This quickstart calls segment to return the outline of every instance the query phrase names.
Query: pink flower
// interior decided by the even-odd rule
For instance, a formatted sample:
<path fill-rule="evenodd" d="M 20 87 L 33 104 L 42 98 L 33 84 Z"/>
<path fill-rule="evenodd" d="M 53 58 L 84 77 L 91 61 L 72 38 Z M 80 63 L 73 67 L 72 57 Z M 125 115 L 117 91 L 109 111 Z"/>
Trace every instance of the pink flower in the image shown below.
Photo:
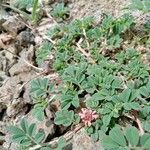
<path fill-rule="evenodd" d="M 91 122 L 99 117 L 96 113 L 96 111 L 92 111 L 91 109 L 84 108 L 80 109 L 82 110 L 81 114 L 80 112 L 79 115 L 81 118 L 82 122 L 84 122 L 85 126 L 91 126 Z"/>

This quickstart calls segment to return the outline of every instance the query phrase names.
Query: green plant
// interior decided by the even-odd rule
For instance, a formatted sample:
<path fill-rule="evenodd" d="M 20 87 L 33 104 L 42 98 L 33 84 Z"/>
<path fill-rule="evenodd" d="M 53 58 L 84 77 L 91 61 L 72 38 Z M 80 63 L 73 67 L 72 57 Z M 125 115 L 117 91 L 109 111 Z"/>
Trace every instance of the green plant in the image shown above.
<path fill-rule="evenodd" d="M 8 131 L 11 133 L 12 137 L 12 141 L 15 142 L 24 147 L 27 148 L 34 145 L 39 145 L 44 140 L 45 134 L 41 131 L 37 131 L 36 126 L 36 124 L 32 123 L 34 124 L 29 124 L 27 120 L 26 119 L 22 119 L 20 123 L 20 127 L 14 126 L 13 125 L 8 127 Z"/>
<path fill-rule="evenodd" d="M 150 12 L 150 1 L 148 0 L 132 0 L 131 5 L 128 7 L 131 9 L 143 11 L 143 12 L 148 13 Z"/>
<path fill-rule="evenodd" d="M 60 3 L 56 5 L 53 9 L 51 15 L 52 13 L 52 16 L 56 17 L 56 18 L 64 20 L 65 19 L 69 16 L 69 9 L 66 7 L 65 7 L 64 3 Z"/>
<path fill-rule="evenodd" d="M 133 17 L 129 13 L 117 18 L 108 15 L 104 15 L 100 23 L 95 25 L 93 17 L 86 17 L 80 20 L 75 20 L 67 24 L 59 25 L 55 28 L 49 30 L 46 34 L 48 41 L 44 42 L 40 48 L 36 50 L 36 62 L 40 65 L 52 55 L 53 55 L 53 68 L 59 75 L 62 81 L 56 88 L 51 84 L 47 78 L 33 80 L 31 83 L 31 90 L 30 94 L 33 99 L 35 104 L 33 109 L 34 115 L 39 119 L 43 119 L 46 107 L 51 106 L 50 104 L 51 100 L 59 100 L 60 105 L 58 109 L 55 113 L 54 122 L 57 126 L 64 126 L 69 128 L 73 125 L 80 122 L 85 123 L 87 133 L 97 141 L 102 141 L 103 145 L 106 150 L 126 150 L 149 149 L 149 135 L 150 127 L 149 123 L 150 107 L 149 99 L 150 93 L 150 81 L 149 83 L 150 68 L 143 59 L 146 54 L 148 53 L 140 52 L 136 46 L 143 43 L 139 43 L 133 44 L 134 37 L 133 28 L 135 24 Z M 55 11 L 56 15 L 61 16 L 58 11 L 59 6 Z M 64 140 L 62 140 L 63 146 L 57 146 L 61 149 L 65 144 Z M 149 26 L 147 26 L 144 31 L 148 33 Z M 64 16 L 64 4 L 61 11 Z M 53 95 L 57 95 L 57 99 L 53 99 Z"/>
<path fill-rule="evenodd" d="M 33 96 L 40 97 L 41 96 L 45 96 L 50 93 L 53 88 L 53 85 L 51 84 L 50 83 L 48 79 L 49 78 L 38 78 L 34 80 L 31 82 L 31 87 L 30 94 Z"/>
<path fill-rule="evenodd" d="M 46 150 L 52 150 L 53 145 L 47 144 L 43 144 L 45 136 L 45 133 L 42 131 L 38 131 L 35 123 L 29 124 L 29 123 L 25 118 L 20 121 L 20 125 L 18 126 L 16 126 L 12 125 L 8 127 L 8 129 L 9 133 L 13 136 L 11 138 L 13 142 L 17 143 L 19 145 L 18 150 L 29 150 L 33 148 L 33 149 Z M 66 144 L 66 139 L 65 141 L 64 137 L 60 137 L 56 145 L 56 149 L 59 150 L 61 150 Z"/>
<path fill-rule="evenodd" d="M 92 136 L 96 140 L 102 140 L 99 134 L 103 132 L 108 134 L 117 125 L 115 124 L 120 124 L 120 120 L 126 117 L 126 114 L 130 114 L 131 111 L 136 111 L 141 115 L 150 107 L 145 105 L 144 97 L 148 97 L 149 93 L 147 88 L 149 72 L 149 68 L 146 64 L 142 62 L 141 58 L 141 54 L 136 51 L 135 49 L 131 48 L 125 50 L 121 50 L 117 52 L 117 48 L 121 46 L 124 41 L 126 32 L 131 29 L 134 24 L 133 18 L 126 15 L 120 18 L 115 19 L 110 16 L 105 16 L 101 24 L 96 26 L 93 25 L 94 21 L 90 18 L 86 18 L 82 20 L 76 20 L 63 28 L 58 30 L 51 37 L 52 39 L 57 41 L 56 47 L 59 52 L 55 54 L 56 60 L 54 63 L 56 65 L 57 62 L 61 63 L 61 69 L 56 68 L 57 72 L 58 70 L 63 81 L 62 86 L 60 89 L 60 101 L 62 110 L 57 112 L 56 119 L 55 123 L 67 126 L 71 125 L 74 121 L 74 120 L 70 112 L 70 119 L 69 124 L 65 123 L 66 119 L 63 123 L 62 111 L 66 112 L 70 110 L 76 112 L 76 110 L 82 107 L 82 102 L 85 108 L 86 107 L 95 111 L 101 117 L 94 122 L 92 122 L 91 127 L 87 127 L 88 134 Z M 77 47 L 76 42 L 77 39 L 81 39 L 83 40 L 79 45 L 89 54 L 90 52 L 90 57 L 94 58 L 97 64 L 91 64 L 88 60 L 87 55 L 85 55 L 81 52 L 78 53 L 84 57 L 78 60 L 75 55 Z M 98 51 L 100 47 L 102 50 L 104 46 L 108 48 L 107 52 L 111 52 L 113 53 L 106 56 L 102 56 L 102 51 Z M 133 149 L 128 145 L 124 143 L 122 146 Z M 60 58 L 60 54 L 64 54 L 62 58 Z M 105 144 L 106 149 L 110 145 Z M 117 39 L 122 39 L 119 43 Z M 144 116 L 141 119 L 142 122 L 144 120 Z M 89 94 L 88 98 L 87 99 L 86 94 Z M 118 148 L 118 144 L 114 145 Z M 104 44 L 103 41 L 107 41 Z M 62 117 L 57 117 L 60 115 Z"/>
<path fill-rule="evenodd" d="M 145 133 L 145 134 L 141 136 L 139 133 L 139 131 L 134 127 L 127 127 L 124 132 L 117 127 L 115 127 L 110 131 L 109 136 L 105 136 L 102 141 L 102 143 L 103 147 L 107 150 L 114 150 L 118 149 L 119 150 L 123 149 L 125 150 L 129 150 L 133 149 L 134 150 L 139 150 L 137 149 L 143 150 L 147 149 L 148 150 L 150 147 L 150 135 L 149 133 Z"/>
<path fill-rule="evenodd" d="M 43 64 L 47 58 L 51 53 L 52 47 L 51 43 L 50 43 L 46 41 L 44 41 L 41 47 L 39 47 L 36 51 L 36 61 L 39 66 Z"/>
<path fill-rule="evenodd" d="M 39 121 L 43 121 L 44 119 L 44 111 L 47 107 L 52 101 L 54 97 L 50 97 L 50 93 L 52 93 L 54 85 L 50 84 L 48 78 L 42 78 L 44 79 L 39 78 L 34 80 L 31 83 L 31 87 L 30 94 L 32 98 L 34 103 L 34 108 L 33 106 L 32 112 L 33 116 L 39 120 Z"/>
<path fill-rule="evenodd" d="M 68 126 L 72 124 L 74 120 L 74 113 L 75 112 L 66 110 L 62 110 L 57 112 L 56 111 L 56 116 L 55 121 L 54 119 L 55 124 L 60 125 Z"/>

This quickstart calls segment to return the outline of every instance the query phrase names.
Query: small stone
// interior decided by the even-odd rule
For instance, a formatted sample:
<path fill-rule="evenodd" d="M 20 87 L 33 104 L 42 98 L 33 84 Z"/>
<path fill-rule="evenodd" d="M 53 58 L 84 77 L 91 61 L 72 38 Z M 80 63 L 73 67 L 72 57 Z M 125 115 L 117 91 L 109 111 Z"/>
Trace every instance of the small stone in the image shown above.
<path fill-rule="evenodd" d="M 0 72 L 0 88 L 4 83 L 5 85 L 5 81 L 6 83 L 9 78 L 6 74 L 5 72 L 1 71 Z"/>
<path fill-rule="evenodd" d="M 0 145 L 0 150 L 7 150 L 7 149 L 1 146 Z"/>
<path fill-rule="evenodd" d="M 23 60 L 27 61 L 27 62 L 32 64 L 32 60 L 34 55 L 34 49 L 32 44 L 28 50 L 26 49 L 22 50 L 20 54 L 20 60 L 19 58 L 18 63 L 14 64 L 9 70 L 10 75 L 12 76 L 17 75 L 21 73 L 26 72 L 26 73 L 31 71 L 31 66 L 27 65 L 28 64 L 23 61 Z"/>
<path fill-rule="evenodd" d="M 17 37 L 16 39 L 20 42 L 18 44 L 24 47 L 28 47 L 31 43 L 32 44 L 34 45 L 35 43 L 34 38 L 35 38 L 33 34 L 31 32 L 27 31 L 22 31 Z"/>
<path fill-rule="evenodd" d="M 95 142 L 92 140 L 93 139 L 89 137 L 84 129 L 81 129 L 80 131 L 73 136 L 73 142 L 72 140 L 73 146 L 72 150 L 104 150 L 100 144 L 98 143 L 100 142 Z"/>
<path fill-rule="evenodd" d="M 14 59 L 14 55 L 13 54 L 17 55 L 18 53 L 15 47 L 11 45 L 10 47 L 8 47 L 8 49 L 10 52 L 7 51 L 5 52 L 5 57 L 12 62 L 12 59 Z M 10 52 L 12 52 L 11 54 Z M 12 54 L 12 53 L 14 53 Z"/>
<path fill-rule="evenodd" d="M 14 36 L 16 36 L 19 30 L 21 30 L 25 28 L 25 25 L 15 17 L 13 16 L 14 17 L 9 17 L 7 21 L 2 24 L 2 27 L 8 32 Z"/>
<path fill-rule="evenodd" d="M 24 102 L 22 98 L 17 98 L 19 99 L 14 99 L 12 103 L 9 103 L 8 107 L 7 105 L 7 109 L 6 112 L 9 117 L 13 117 L 17 115 L 19 112 L 23 111 L 23 108 L 26 108 L 23 106 L 25 106 Z"/>
<path fill-rule="evenodd" d="M 5 53 L 3 52 L 4 51 L 0 52 L 0 71 L 4 71 L 5 72 L 6 71 L 8 66 L 7 67 L 8 61 L 9 60 L 5 57 Z"/>

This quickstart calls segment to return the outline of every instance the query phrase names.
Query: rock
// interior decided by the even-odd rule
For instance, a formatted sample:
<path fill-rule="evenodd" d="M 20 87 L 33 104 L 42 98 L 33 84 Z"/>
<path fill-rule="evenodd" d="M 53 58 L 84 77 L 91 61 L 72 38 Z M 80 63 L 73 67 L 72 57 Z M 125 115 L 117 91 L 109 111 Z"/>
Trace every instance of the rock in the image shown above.
<path fill-rule="evenodd" d="M 104 150 L 101 145 L 97 142 L 95 142 L 92 140 L 93 139 L 89 137 L 84 129 L 81 129 L 80 131 L 76 133 L 73 137 L 73 139 L 72 144 L 73 142 L 72 150 Z"/>
<path fill-rule="evenodd" d="M 2 71 L 6 72 L 8 63 L 8 60 L 5 56 L 5 55 L 4 51 L 1 51 L 0 54 L 0 71 Z"/>
<path fill-rule="evenodd" d="M 4 148 L 5 147 L 0 146 L 0 150 L 8 150 Z"/>
<path fill-rule="evenodd" d="M 18 84 L 17 84 L 14 90 L 13 96 L 12 97 L 12 101 L 10 101 L 7 103 L 7 107 L 6 114 L 10 117 L 15 116 L 21 111 L 23 111 L 23 108 L 25 104 L 22 97 L 21 99 L 20 96 L 20 92 L 21 94 L 20 86 L 22 85 Z"/>
<path fill-rule="evenodd" d="M 41 20 L 41 22 L 37 28 L 36 28 L 39 34 L 43 36 L 48 32 L 46 31 L 57 26 L 58 25 L 57 22 L 54 21 L 53 18 L 45 18 Z M 37 42 L 41 39 L 39 38 L 35 40 L 37 41 Z M 35 43 L 38 44 L 39 46 L 39 43 Z"/>
<path fill-rule="evenodd" d="M 3 33 L 3 31 L 0 35 L 0 49 L 4 49 L 9 45 L 11 44 L 9 43 L 13 43 L 12 42 L 14 39 L 15 38 L 11 35 L 7 33 Z"/>
<path fill-rule="evenodd" d="M 22 58 L 29 61 L 30 62 L 32 62 L 34 59 L 34 52 L 35 50 L 33 45 L 30 45 L 30 47 L 21 51 L 20 56 Z"/>
<path fill-rule="evenodd" d="M 1 87 L 0 88 L 0 104 L 6 106 L 13 100 L 13 96 L 14 90 L 17 85 L 20 81 L 20 78 L 18 77 L 11 77 L 13 78 L 9 78 L 5 84 Z"/>
<path fill-rule="evenodd" d="M 8 32 L 14 36 L 16 36 L 20 30 L 24 29 L 25 27 L 25 25 L 14 16 L 12 17 L 13 16 L 9 17 L 7 21 L 2 24 L 2 27 Z"/>
<path fill-rule="evenodd" d="M 32 62 L 34 54 L 34 48 L 35 47 L 31 46 L 30 47 L 27 51 L 26 49 L 22 50 L 22 52 L 20 54 L 20 60 L 19 58 L 18 63 L 14 64 L 9 70 L 10 75 L 12 76 L 17 75 L 24 72 L 30 72 L 32 68 L 30 67 L 32 66 L 26 65 L 28 64 L 23 61 L 24 60 L 32 64 Z"/>
<path fill-rule="evenodd" d="M 4 8 L 5 7 L 0 6 L 0 31 L 2 31 L 3 30 L 2 25 L 9 17 L 8 13 L 7 12 Z M 1 4 L 1 0 L 0 2 Z"/>
<path fill-rule="evenodd" d="M 24 108 L 25 104 L 25 102 L 24 104 L 23 98 L 17 98 L 19 99 L 14 99 L 11 104 L 10 102 L 7 106 L 7 108 L 6 112 L 9 118 L 10 117 L 14 117 L 15 116 L 22 111 L 26 109 L 24 109 L 25 107 Z"/>
<path fill-rule="evenodd" d="M 32 44 L 34 45 L 35 43 L 34 38 L 35 38 L 33 34 L 29 31 L 23 31 L 17 36 L 16 40 L 17 39 L 19 43 L 18 44 L 24 47 L 28 47 L 31 43 Z"/>
<path fill-rule="evenodd" d="M 14 55 L 17 55 L 20 51 L 18 51 L 18 49 L 16 49 L 14 45 L 9 46 L 7 49 L 8 51 L 5 51 L 5 56 L 7 59 L 12 62 L 13 59 L 14 59 Z M 9 53 L 8 51 L 10 51 Z M 10 52 L 12 52 L 11 54 Z M 12 53 L 14 53 L 12 54 Z M 13 55 L 13 54 L 15 54 Z"/>
<path fill-rule="evenodd" d="M 9 78 L 5 73 L 6 72 L 0 71 L 0 87 L 4 84 L 6 83 Z"/>
<path fill-rule="evenodd" d="M 13 76 L 17 75 L 21 73 L 30 71 L 31 69 L 31 67 L 30 67 L 21 60 L 19 60 L 18 63 L 14 64 L 9 70 L 10 75 Z"/>
<path fill-rule="evenodd" d="M 3 145 L 3 149 L 4 148 L 7 150 L 18 150 L 18 144 L 14 142 L 12 144 L 11 139 L 11 135 L 9 134 L 8 133 L 5 137 L 5 141 Z"/>
<path fill-rule="evenodd" d="M 22 109 L 19 107 L 23 107 L 23 101 L 26 105 L 27 102 L 22 99 L 23 100 L 19 99 L 20 100 L 16 99 L 21 95 L 19 95 L 22 90 L 24 90 L 19 88 L 23 85 L 20 85 L 20 83 L 25 83 L 29 81 L 34 77 L 35 77 L 35 73 L 34 71 L 30 71 L 32 72 L 20 73 L 19 75 L 12 77 L 9 78 L 5 84 L 1 87 L 0 88 L 0 105 L 7 108 L 9 107 L 8 114 L 10 114 L 10 110 L 13 111 L 10 109 L 14 109 L 14 112 L 15 110 L 17 114 L 17 108 L 15 106 L 18 106 L 15 104 L 19 102 L 18 101 L 21 101 L 20 106 L 18 104 L 19 109 Z M 14 107 L 13 108 L 10 106 L 12 102 L 13 105 L 14 103 Z M 13 102 L 13 101 L 17 101 L 17 102 Z"/>
<path fill-rule="evenodd" d="M 24 91 L 25 91 L 23 95 L 24 102 L 29 104 L 33 104 L 33 102 L 30 96 L 30 85 L 28 84 L 24 86 Z"/>
<path fill-rule="evenodd" d="M 6 132 L 6 123 L 5 123 L 2 121 L 0 121 L 0 130 L 2 134 L 5 134 Z"/>

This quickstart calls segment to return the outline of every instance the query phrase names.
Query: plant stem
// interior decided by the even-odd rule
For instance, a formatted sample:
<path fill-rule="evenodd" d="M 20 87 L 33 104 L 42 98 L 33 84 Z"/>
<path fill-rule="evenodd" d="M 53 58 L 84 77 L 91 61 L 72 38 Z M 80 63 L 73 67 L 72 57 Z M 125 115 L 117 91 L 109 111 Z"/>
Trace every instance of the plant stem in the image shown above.
<path fill-rule="evenodd" d="M 35 0 L 33 6 L 32 15 L 32 19 L 33 23 L 36 23 L 37 19 L 37 14 L 36 13 L 38 5 L 38 0 Z"/>

